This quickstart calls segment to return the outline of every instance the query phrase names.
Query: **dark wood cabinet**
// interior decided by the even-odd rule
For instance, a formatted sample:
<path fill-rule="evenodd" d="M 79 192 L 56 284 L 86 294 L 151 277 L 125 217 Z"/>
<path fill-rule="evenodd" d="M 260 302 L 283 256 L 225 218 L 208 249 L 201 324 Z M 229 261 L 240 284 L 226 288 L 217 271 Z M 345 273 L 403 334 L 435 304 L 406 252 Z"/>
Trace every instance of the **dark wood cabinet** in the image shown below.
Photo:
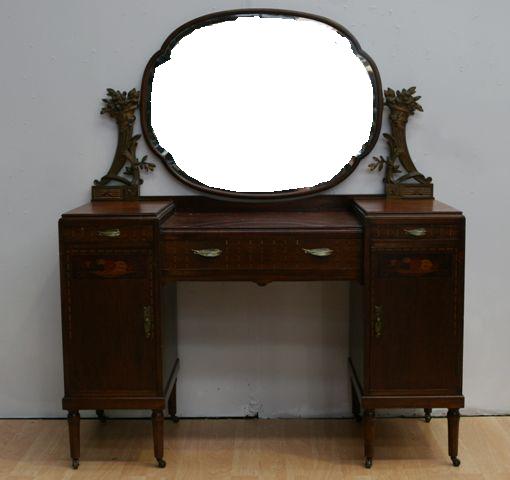
<path fill-rule="evenodd" d="M 364 199 L 356 202 L 356 209 L 364 224 L 365 239 L 364 280 L 359 284 L 352 285 L 350 352 L 350 362 L 353 387 L 353 409 L 357 417 L 364 408 L 368 433 L 365 453 L 367 466 L 371 465 L 373 454 L 373 434 L 374 410 L 378 408 L 423 408 L 429 421 L 432 408 L 449 408 L 451 432 L 458 431 L 458 409 L 464 406 L 462 391 L 462 368 L 464 245 L 465 219 L 460 213 L 436 202 L 424 209 L 424 201 Z M 457 440 L 453 435 L 448 446 L 452 462 L 457 466 Z"/>
<path fill-rule="evenodd" d="M 79 459 L 79 409 L 94 409 L 103 420 L 105 409 L 120 408 L 149 409 L 153 411 L 155 438 L 155 456 L 163 466 L 162 412 L 168 396 L 171 404 L 175 398 L 175 375 L 177 370 L 175 308 L 167 303 L 176 299 L 170 292 L 176 285 L 170 284 L 161 289 L 159 283 L 159 251 L 157 237 L 160 223 L 170 211 L 168 202 L 146 202 L 145 209 L 151 211 L 142 216 L 138 203 L 127 205 L 97 205 L 93 208 L 69 212 L 60 220 L 60 239 L 63 343 L 64 353 L 65 393 L 62 406 L 68 410 L 73 467 L 77 467 Z"/>
<path fill-rule="evenodd" d="M 432 408 L 448 408 L 449 453 L 455 466 L 459 464 L 457 456 L 459 408 L 463 407 L 462 384 L 463 289 L 464 261 L 464 217 L 457 211 L 435 200 L 388 200 L 375 196 L 354 197 L 324 196 L 271 204 L 222 202 L 202 197 L 146 199 L 134 202 L 95 202 L 64 214 L 60 222 L 60 243 L 65 389 L 63 408 L 68 410 L 72 464 L 78 467 L 80 409 L 94 409 L 102 419 L 104 409 L 128 408 L 153 410 L 154 453 L 159 465 L 163 467 L 163 412 L 167 404 L 171 415 L 175 419 L 176 397 L 175 385 L 178 367 L 175 282 L 183 280 L 247 280 L 263 284 L 278 280 L 347 280 L 351 282 L 350 365 L 353 394 L 353 414 L 364 419 L 365 465 L 370 468 L 374 453 L 375 411 L 380 408 L 424 408 L 428 419 Z"/>

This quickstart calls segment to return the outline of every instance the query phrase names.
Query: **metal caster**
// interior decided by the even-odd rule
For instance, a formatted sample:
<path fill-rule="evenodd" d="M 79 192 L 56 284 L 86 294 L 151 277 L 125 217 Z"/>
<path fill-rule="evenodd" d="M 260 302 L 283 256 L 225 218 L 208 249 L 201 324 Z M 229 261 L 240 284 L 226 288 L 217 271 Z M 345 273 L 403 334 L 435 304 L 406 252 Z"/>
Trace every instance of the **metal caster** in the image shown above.
<path fill-rule="evenodd" d="M 432 409 L 424 409 L 424 418 L 426 423 L 430 423 L 432 416 L 431 418 Z"/>
<path fill-rule="evenodd" d="M 174 423 L 178 423 L 180 419 L 179 417 L 175 415 L 171 415 L 170 418 L 170 420 Z"/>
<path fill-rule="evenodd" d="M 370 457 L 366 457 L 365 460 L 365 465 L 364 463 L 365 468 L 370 469 L 372 466 L 372 458 Z"/>
<path fill-rule="evenodd" d="M 358 414 L 354 414 L 354 418 L 357 423 L 361 423 L 362 421 L 362 416 Z"/>
<path fill-rule="evenodd" d="M 166 461 L 163 459 L 156 459 L 158 464 L 158 467 L 161 468 L 165 468 L 166 466 Z"/>
<path fill-rule="evenodd" d="M 96 410 L 96 414 L 100 422 L 104 424 L 107 420 L 107 418 L 105 415 L 104 410 Z"/>
<path fill-rule="evenodd" d="M 453 466 L 458 467 L 460 466 L 461 462 L 458 458 L 459 457 L 453 456 L 451 458 Z"/>
<path fill-rule="evenodd" d="M 72 467 L 74 470 L 78 469 L 79 465 L 79 460 L 77 459 L 72 459 Z"/>

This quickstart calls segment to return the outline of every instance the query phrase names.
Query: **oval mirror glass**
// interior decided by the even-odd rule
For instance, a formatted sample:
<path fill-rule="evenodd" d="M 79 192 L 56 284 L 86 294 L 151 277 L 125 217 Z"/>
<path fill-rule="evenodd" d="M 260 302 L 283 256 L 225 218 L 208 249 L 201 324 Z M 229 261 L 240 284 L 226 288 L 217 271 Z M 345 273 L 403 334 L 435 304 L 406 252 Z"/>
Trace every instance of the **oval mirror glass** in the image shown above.
<path fill-rule="evenodd" d="M 295 13 L 267 11 L 248 12 L 244 11 L 207 16 L 185 25 L 172 34 L 147 66 L 142 87 L 142 125 L 148 143 L 174 175 L 195 188 L 222 195 L 265 197 L 296 195 L 325 189 L 345 179 L 374 145 L 380 128 L 381 106 L 380 80 L 374 64 L 345 29 L 327 20 Z"/>

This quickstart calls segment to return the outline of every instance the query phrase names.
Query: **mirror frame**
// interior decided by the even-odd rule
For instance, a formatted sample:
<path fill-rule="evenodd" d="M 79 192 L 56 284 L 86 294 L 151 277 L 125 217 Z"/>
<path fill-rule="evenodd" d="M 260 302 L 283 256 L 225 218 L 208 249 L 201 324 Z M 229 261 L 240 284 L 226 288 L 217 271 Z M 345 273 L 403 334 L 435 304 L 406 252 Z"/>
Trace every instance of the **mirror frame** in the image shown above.
<path fill-rule="evenodd" d="M 169 35 L 160 48 L 150 59 L 144 71 L 142 81 L 140 107 L 142 132 L 147 144 L 153 153 L 158 156 L 170 173 L 181 182 L 204 193 L 224 197 L 249 200 L 257 200 L 284 199 L 317 193 L 333 187 L 345 180 L 357 167 L 362 159 L 368 155 L 373 149 L 378 140 L 381 128 L 384 103 L 380 76 L 377 66 L 371 57 L 363 51 L 357 39 L 345 28 L 339 24 L 327 18 L 309 13 L 290 10 L 255 8 L 221 11 L 198 17 L 180 26 Z M 374 114 L 372 127 L 369 139 L 363 146 L 359 154 L 355 156 L 330 180 L 312 187 L 272 192 L 239 192 L 221 189 L 208 186 L 187 175 L 175 162 L 170 152 L 161 147 L 151 125 L 151 107 L 150 103 L 153 79 L 156 67 L 169 60 L 171 51 L 183 37 L 187 36 L 197 28 L 233 20 L 242 16 L 262 16 L 289 18 L 304 18 L 320 22 L 333 28 L 342 36 L 350 41 L 353 51 L 364 64 L 371 79 L 374 94 L 373 103 Z"/>

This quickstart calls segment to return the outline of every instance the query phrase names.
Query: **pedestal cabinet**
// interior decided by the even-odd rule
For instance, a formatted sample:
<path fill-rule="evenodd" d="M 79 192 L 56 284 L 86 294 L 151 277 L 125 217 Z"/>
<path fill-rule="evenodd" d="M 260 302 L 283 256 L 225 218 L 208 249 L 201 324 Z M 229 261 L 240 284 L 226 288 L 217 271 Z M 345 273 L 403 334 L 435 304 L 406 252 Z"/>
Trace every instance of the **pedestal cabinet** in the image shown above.
<path fill-rule="evenodd" d="M 351 309 L 350 360 L 353 388 L 353 404 L 355 416 L 360 416 L 360 406 L 364 409 L 366 465 L 371 466 L 373 454 L 374 409 L 379 408 L 424 408 L 428 422 L 432 408 L 448 408 L 449 430 L 449 453 L 454 465 L 458 465 L 457 444 L 459 409 L 465 405 L 462 390 L 463 287 L 464 271 L 464 217 L 458 212 L 436 202 L 437 208 L 423 209 L 423 202 L 365 199 L 357 202 L 356 209 L 364 224 L 365 249 L 364 260 L 364 282 L 351 285 Z"/>
<path fill-rule="evenodd" d="M 80 409 L 96 410 L 100 418 L 104 420 L 104 409 L 115 408 L 151 409 L 154 427 L 155 456 L 160 464 L 164 465 L 162 426 L 166 395 L 170 392 L 170 414 L 174 415 L 175 382 L 177 369 L 174 283 L 159 289 L 159 224 L 171 210 L 169 202 L 149 202 L 115 205 L 99 202 L 67 213 L 60 219 L 62 311 L 65 383 L 64 409 L 68 410 L 73 467 L 78 467 L 80 452 L 79 435 Z"/>

